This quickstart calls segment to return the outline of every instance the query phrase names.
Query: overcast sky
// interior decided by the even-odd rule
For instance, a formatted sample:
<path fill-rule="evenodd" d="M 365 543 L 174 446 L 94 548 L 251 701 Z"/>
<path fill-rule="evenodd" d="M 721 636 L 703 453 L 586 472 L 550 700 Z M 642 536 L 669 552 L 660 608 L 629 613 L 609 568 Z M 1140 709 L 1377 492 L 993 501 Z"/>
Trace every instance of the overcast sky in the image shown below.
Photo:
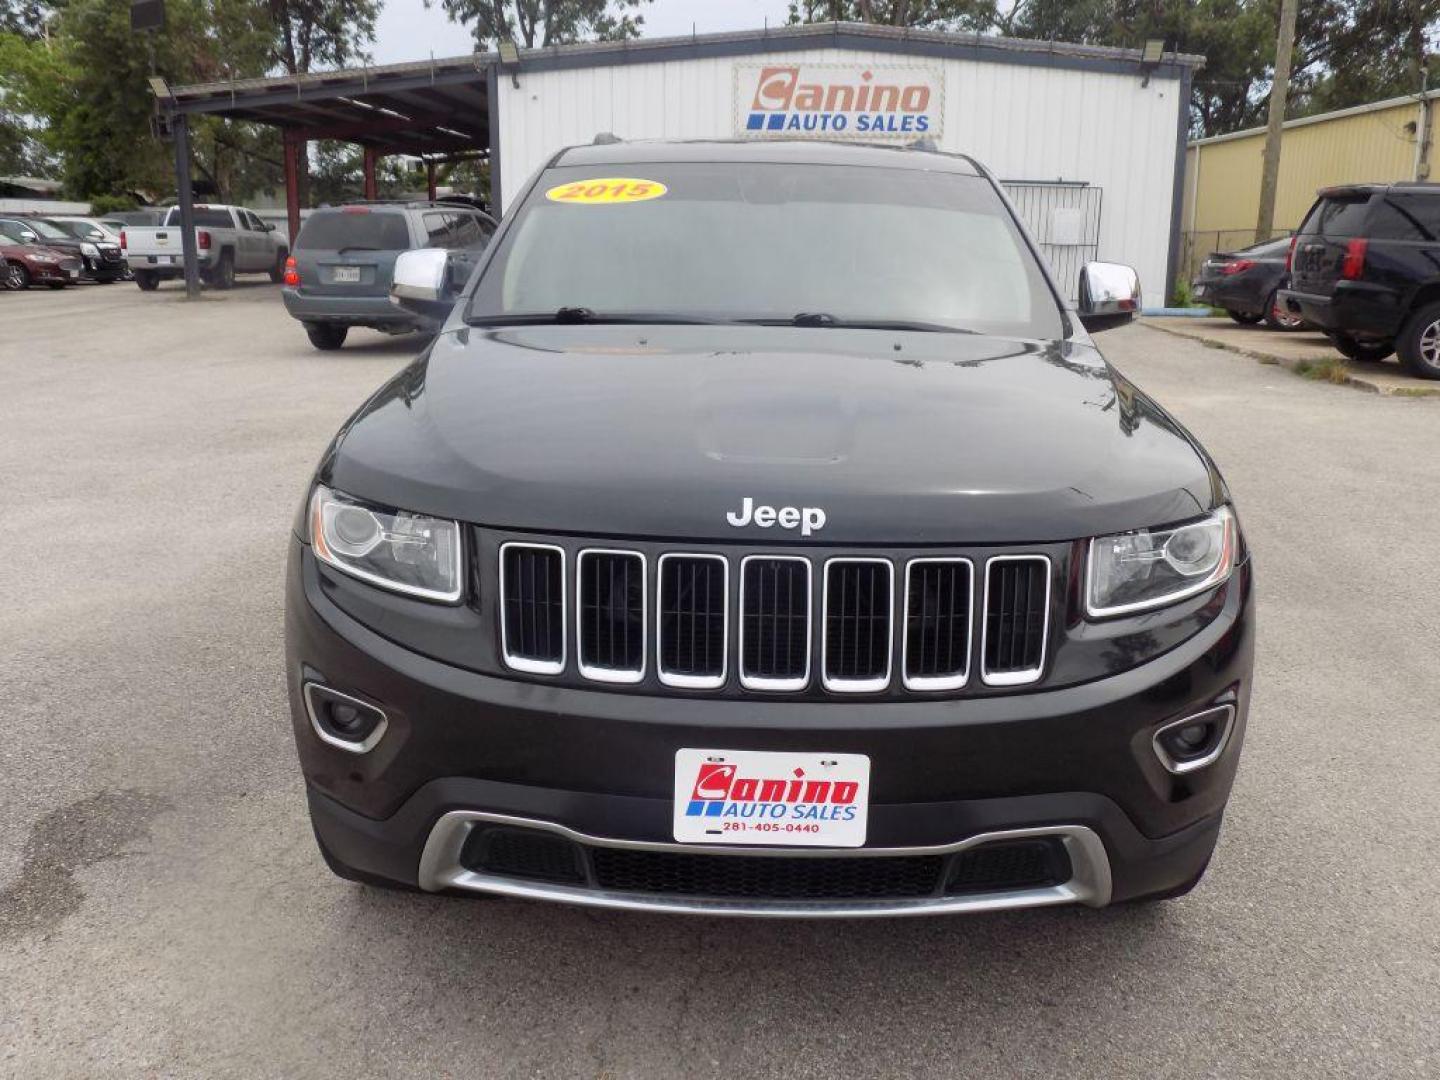
<path fill-rule="evenodd" d="M 471 50 L 472 40 L 466 28 L 448 21 L 437 1 L 435 8 L 426 8 L 421 0 L 385 0 L 377 26 L 377 39 L 372 50 L 375 62 L 381 64 L 420 60 L 430 56 L 443 57 L 461 55 Z M 788 10 L 787 0 L 656 0 L 644 7 L 645 37 L 658 37 L 688 34 L 694 29 L 700 33 L 759 28 L 768 20 L 771 26 L 784 25 Z"/>

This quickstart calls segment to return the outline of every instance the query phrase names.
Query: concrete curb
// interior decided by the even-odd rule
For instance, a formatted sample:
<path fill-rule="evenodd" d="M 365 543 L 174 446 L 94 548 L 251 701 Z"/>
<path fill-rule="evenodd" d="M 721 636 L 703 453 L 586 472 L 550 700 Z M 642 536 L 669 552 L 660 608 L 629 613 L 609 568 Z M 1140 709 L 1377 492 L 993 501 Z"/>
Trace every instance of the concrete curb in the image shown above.
<path fill-rule="evenodd" d="M 1142 325 L 1161 332 L 1250 358 L 1267 365 L 1280 366 L 1292 371 L 1303 363 L 1318 363 L 1334 359 L 1338 353 L 1326 353 L 1308 357 L 1283 357 L 1276 354 L 1238 346 L 1218 339 L 1175 327 L 1168 327 L 1147 319 L 1140 321 Z M 1395 385 L 1368 377 L 1363 371 L 1357 373 L 1352 362 L 1347 360 L 1347 371 L 1343 384 L 1362 391 L 1392 397 L 1425 398 L 1440 397 L 1440 382 L 1433 386 Z"/>

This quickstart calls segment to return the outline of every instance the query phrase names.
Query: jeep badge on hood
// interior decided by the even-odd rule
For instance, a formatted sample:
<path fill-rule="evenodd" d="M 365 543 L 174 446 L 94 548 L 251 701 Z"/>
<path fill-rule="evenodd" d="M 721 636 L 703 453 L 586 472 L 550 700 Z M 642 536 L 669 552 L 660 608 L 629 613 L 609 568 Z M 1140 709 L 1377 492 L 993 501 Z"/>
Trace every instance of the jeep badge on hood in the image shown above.
<path fill-rule="evenodd" d="M 817 507 L 798 508 L 793 506 L 775 507 L 767 505 L 755 506 L 753 498 L 747 496 L 743 498 L 739 512 L 727 512 L 726 519 L 731 526 L 743 527 L 752 523 L 762 528 L 768 528 L 778 523 L 782 528 L 789 529 L 800 528 L 802 536 L 808 536 L 824 527 L 827 519 L 825 511 Z"/>

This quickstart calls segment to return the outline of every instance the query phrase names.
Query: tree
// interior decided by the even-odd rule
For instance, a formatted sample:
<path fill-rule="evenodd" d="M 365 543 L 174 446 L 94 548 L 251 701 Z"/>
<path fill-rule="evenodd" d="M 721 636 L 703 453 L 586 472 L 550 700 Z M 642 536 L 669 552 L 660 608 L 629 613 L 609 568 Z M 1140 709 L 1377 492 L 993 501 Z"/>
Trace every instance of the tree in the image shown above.
<path fill-rule="evenodd" d="M 375 41 L 375 27 L 381 0 L 267 0 L 270 16 L 276 30 L 276 43 L 272 54 L 275 64 L 288 75 L 311 72 L 313 66 L 342 67 L 356 61 L 368 61 L 369 55 L 365 47 Z"/>
<path fill-rule="evenodd" d="M 853 21 L 892 26 L 975 32 L 993 28 L 998 17 L 995 0 L 792 0 L 789 6 L 789 23 L 794 24 L 831 21 Z"/>
<path fill-rule="evenodd" d="M 470 26 L 475 40 L 481 46 L 492 46 L 501 40 L 513 40 L 522 48 L 575 43 L 586 40 L 615 41 L 640 37 L 644 19 L 639 11 L 648 0 L 438 0 L 451 21 Z M 425 0 L 428 7 L 437 0 Z"/>

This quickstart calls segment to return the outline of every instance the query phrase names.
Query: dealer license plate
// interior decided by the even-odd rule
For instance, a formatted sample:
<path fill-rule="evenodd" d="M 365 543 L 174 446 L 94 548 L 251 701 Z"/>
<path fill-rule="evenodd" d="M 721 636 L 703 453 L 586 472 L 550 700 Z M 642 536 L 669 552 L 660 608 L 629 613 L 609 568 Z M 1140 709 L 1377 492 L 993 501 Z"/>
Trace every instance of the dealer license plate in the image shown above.
<path fill-rule="evenodd" d="M 870 767 L 868 755 L 743 751 L 683 748 L 676 752 L 673 821 L 674 840 L 684 843 L 849 847 L 863 846 L 866 837 Z"/>
<path fill-rule="evenodd" d="M 359 267 L 343 267 L 335 267 L 333 273 L 333 280 L 338 283 L 359 283 L 361 276 Z"/>

